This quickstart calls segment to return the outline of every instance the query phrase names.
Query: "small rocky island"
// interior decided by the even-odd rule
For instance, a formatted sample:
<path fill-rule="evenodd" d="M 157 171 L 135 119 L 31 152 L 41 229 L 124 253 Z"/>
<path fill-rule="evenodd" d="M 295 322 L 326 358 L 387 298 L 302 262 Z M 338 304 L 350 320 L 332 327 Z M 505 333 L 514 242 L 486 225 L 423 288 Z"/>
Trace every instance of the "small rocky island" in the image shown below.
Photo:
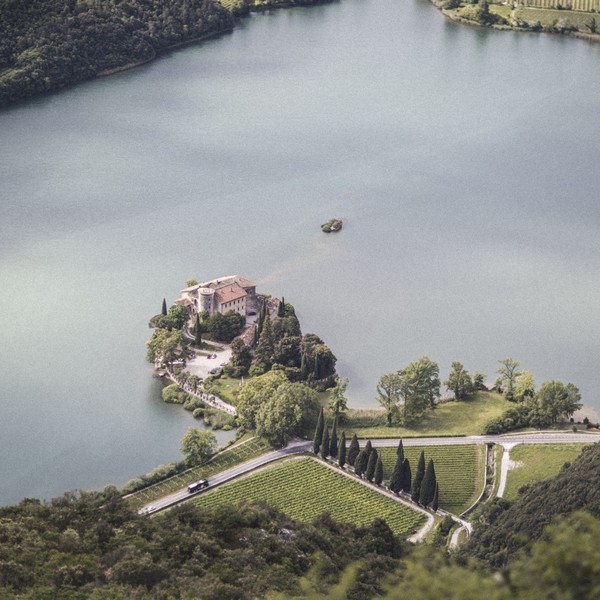
<path fill-rule="evenodd" d="M 326 233 L 341 231 L 342 227 L 342 219 L 332 219 L 322 224 L 321 227 L 322 231 Z"/>

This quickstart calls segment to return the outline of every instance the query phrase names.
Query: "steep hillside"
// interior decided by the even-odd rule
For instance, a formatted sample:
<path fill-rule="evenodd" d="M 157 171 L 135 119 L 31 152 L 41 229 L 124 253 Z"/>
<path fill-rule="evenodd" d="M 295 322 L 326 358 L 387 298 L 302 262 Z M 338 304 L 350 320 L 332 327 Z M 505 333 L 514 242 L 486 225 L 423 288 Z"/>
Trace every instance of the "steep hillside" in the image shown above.
<path fill-rule="evenodd" d="M 465 550 L 468 554 L 476 556 L 494 567 L 504 567 L 517 552 L 542 537 L 543 529 L 557 518 L 566 516 L 575 511 L 585 511 L 598 518 L 600 517 L 600 495 L 597 490 L 600 479 L 600 443 L 584 448 L 578 458 L 571 464 L 567 463 L 557 477 L 526 487 L 522 492 L 518 500 L 511 504 L 502 500 L 495 501 L 481 519 L 482 523 L 476 530 Z"/>

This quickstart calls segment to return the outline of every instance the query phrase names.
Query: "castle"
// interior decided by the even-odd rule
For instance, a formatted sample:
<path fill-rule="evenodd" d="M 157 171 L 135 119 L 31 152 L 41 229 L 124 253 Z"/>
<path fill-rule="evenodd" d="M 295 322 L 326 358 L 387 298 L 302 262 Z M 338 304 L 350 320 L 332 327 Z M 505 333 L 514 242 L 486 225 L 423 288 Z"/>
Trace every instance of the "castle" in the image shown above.
<path fill-rule="evenodd" d="M 205 311 L 211 316 L 217 313 L 225 314 L 230 311 L 235 311 L 245 317 L 251 309 L 255 308 L 256 298 L 256 284 L 245 278 L 237 275 L 233 275 L 200 283 L 181 290 L 181 297 L 175 300 L 175 304 L 185 306 L 192 315 Z"/>

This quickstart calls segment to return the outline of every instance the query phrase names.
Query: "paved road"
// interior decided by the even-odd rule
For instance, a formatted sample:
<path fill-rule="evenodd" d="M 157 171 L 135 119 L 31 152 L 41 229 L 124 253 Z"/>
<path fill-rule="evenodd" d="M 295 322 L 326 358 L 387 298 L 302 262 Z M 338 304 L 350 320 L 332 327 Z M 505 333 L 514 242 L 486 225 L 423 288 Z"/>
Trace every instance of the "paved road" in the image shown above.
<path fill-rule="evenodd" d="M 563 432 L 548 432 L 546 433 L 529 433 L 510 435 L 486 436 L 403 438 L 403 446 L 479 444 L 496 443 L 510 448 L 521 443 L 580 443 L 600 441 L 600 435 L 587 433 Z M 222 484 L 271 462 L 290 455 L 312 451 L 312 441 L 300 440 L 294 440 L 286 448 L 275 450 L 224 471 L 210 479 L 210 489 Z M 181 490 L 145 506 L 138 512 L 141 514 L 152 514 L 181 502 L 192 497 L 185 488 Z M 398 438 L 372 440 L 373 446 L 378 447 L 398 446 Z M 452 515 L 465 528 L 466 521 Z"/>
<path fill-rule="evenodd" d="M 300 440 L 294 440 L 285 448 L 279 450 L 275 450 L 235 466 L 212 477 L 209 481 L 209 490 L 264 465 L 287 456 L 304 452 L 312 449 L 312 442 Z M 139 514 L 151 514 L 172 506 L 197 495 L 201 494 L 204 490 L 192 495 L 188 493 L 186 488 L 185 488 L 144 506 L 139 510 Z"/>
<path fill-rule="evenodd" d="M 600 441 L 600 435 L 596 433 L 564 432 L 540 432 L 538 433 L 530 433 L 495 435 L 470 436 L 458 437 L 443 437 L 403 438 L 403 446 L 440 445 L 485 444 L 492 443 L 503 445 L 508 444 L 515 445 L 519 444 L 552 443 L 591 443 Z M 372 439 L 372 445 L 383 447 L 398 445 L 399 438 L 389 439 Z"/>

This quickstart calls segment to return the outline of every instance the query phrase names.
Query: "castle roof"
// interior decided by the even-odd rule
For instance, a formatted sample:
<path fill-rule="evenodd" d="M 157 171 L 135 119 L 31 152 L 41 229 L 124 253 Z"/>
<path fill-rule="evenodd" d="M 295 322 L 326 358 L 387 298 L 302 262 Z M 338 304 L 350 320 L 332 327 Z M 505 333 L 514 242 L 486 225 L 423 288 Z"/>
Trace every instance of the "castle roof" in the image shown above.
<path fill-rule="evenodd" d="M 248 293 L 236 282 L 230 284 L 224 285 L 216 289 L 215 294 L 219 304 L 222 304 L 246 297 Z"/>

